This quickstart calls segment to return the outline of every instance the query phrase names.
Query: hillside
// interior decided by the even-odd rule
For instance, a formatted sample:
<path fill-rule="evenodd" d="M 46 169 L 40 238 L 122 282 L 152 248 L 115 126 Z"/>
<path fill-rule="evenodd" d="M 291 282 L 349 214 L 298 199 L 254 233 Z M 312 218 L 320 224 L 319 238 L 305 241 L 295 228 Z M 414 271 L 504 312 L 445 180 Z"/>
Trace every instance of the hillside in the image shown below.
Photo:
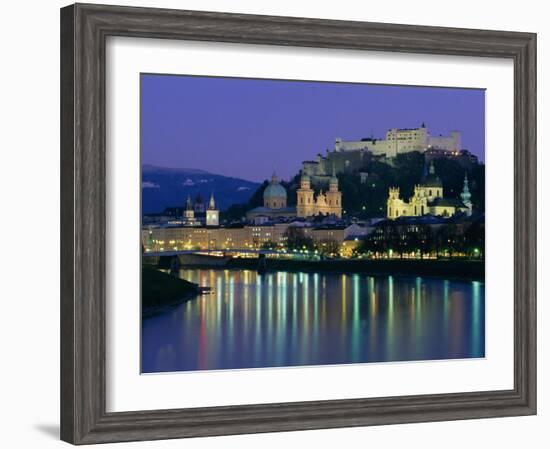
<path fill-rule="evenodd" d="M 245 180 L 214 174 L 203 170 L 184 168 L 168 168 L 146 165 L 142 166 L 142 214 L 162 212 L 167 207 L 182 206 L 189 195 L 194 199 L 199 192 L 206 202 L 209 198 L 212 191 L 215 196 L 218 206 L 222 211 L 233 204 L 247 203 L 251 196 L 257 189 L 260 184 Z"/>
<path fill-rule="evenodd" d="M 413 152 L 398 155 L 391 164 L 383 162 L 373 161 L 363 169 L 369 176 L 362 184 L 359 173 L 350 173 L 338 175 L 340 189 L 343 199 L 343 207 L 346 213 L 365 218 L 385 216 L 386 212 L 388 191 L 389 187 L 398 186 L 401 192 L 401 198 L 407 200 L 412 196 L 415 184 L 421 183 L 425 168 L 424 155 L 418 152 Z M 465 170 L 457 161 L 446 159 L 435 159 L 434 164 L 436 173 L 443 181 L 445 198 L 459 198 L 462 190 Z M 483 212 L 485 199 L 485 166 L 481 164 L 476 164 L 468 172 L 469 186 L 475 211 Z M 263 204 L 262 194 L 269 182 L 265 181 L 251 195 L 247 204 L 233 206 L 223 216 L 227 219 L 236 219 L 243 215 L 248 210 Z M 296 191 L 299 186 L 299 174 L 288 182 L 280 182 L 287 190 L 289 207 L 296 204 Z M 326 186 L 313 186 L 317 193 L 322 187 L 326 191 Z"/>

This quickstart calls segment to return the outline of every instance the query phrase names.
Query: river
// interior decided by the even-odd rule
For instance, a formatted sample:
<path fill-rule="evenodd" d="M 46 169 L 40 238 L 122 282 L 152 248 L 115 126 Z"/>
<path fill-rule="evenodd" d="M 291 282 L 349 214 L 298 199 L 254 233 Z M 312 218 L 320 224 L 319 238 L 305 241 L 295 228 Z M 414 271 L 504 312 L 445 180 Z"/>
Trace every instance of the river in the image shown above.
<path fill-rule="evenodd" d="M 485 357 L 484 283 L 477 281 L 464 281 L 414 277 L 382 276 L 375 277 L 358 274 L 295 273 L 280 272 L 261 275 L 249 270 L 226 270 L 195 269 L 180 271 L 180 278 L 213 288 L 212 293 L 189 301 L 167 312 L 144 319 L 142 323 L 142 373 L 199 370 L 230 369 L 287 366 L 314 365 Z"/>

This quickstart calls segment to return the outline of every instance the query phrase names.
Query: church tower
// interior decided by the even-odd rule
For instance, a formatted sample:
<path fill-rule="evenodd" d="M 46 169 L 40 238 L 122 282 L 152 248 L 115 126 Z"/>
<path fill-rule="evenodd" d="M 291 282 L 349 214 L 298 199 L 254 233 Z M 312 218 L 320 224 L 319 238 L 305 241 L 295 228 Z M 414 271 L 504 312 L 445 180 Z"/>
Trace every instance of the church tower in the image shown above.
<path fill-rule="evenodd" d="M 311 216 L 315 214 L 315 209 L 314 192 L 312 188 L 311 189 L 310 178 L 306 174 L 302 173 L 300 183 L 300 187 L 297 191 L 297 217 L 306 217 Z"/>
<path fill-rule="evenodd" d="M 219 211 L 216 206 L 215 198 L 214 197 L 213 193 L 212 191 L 211 195 L 206 213 L 206 225 L 209 226 L 219 226 Z"/>
<path fill-rule="evenodd" d="M 467 215 L 470 216 L 472 215 L 472 209 L 471 194 L 469 190 L 469 184 L 468 180 L 467 173 L 465 175 L 463 189 L 461 194 L 460 195 L 462 201 L 467 208 Z"/>
<path fill-rule="evenodd" d="M 338 217 L 342 217 L 342 203 L 341 199 L 343 194 L 338 190 L 338 179 L 335 174 L 334 164 L 333 166 L 332 177 L 330 178 L 329 185 L 329 189 L 326 195 L 326 201 L 328 206 L 328 210 L 330 214 L 334 214 Z"/>
<path fill-rule="evenodd" d="M 390 187 L 388 196 L 387 205 L 387 217 L 390 219 L 394 219 L 400 216 L 400 211 L 399 207 L 402 203 L 402 200 L 400 198 L 400 191 L 398 187 Z"/>
<path fill-rule="evenodd" d="M 414 190 L 414 194 L 410 201 L 410 216 L 420 216 L 428 214 L 429 209 L 428 206 L 428 200 L 426 194 L 426 189 L 419 185 L 415 185 Z"/>
<path fill-rule="evenodd" d="M 194 210 L 196 214 L 204 214 L 205 210 L 205 205 L 203 201 L 202 197 L 200 193 L 199 192 L 195 198 Z"/>
<path fill-rule="evenodd" d="M 194 211 L 193 206 L 190 195 L 188 195 L 186 203 L 186 205 L 184 213 L 184 219 L 186 223 L 191 224 L 194 222 Z"/>

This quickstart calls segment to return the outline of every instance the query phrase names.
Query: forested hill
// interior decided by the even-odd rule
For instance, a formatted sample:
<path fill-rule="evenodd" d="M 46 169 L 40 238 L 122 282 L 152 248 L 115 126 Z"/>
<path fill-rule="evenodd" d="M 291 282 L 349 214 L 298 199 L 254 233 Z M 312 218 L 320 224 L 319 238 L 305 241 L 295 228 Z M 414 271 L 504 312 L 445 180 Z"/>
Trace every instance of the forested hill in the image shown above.
<path fill-rule="evenodd" d="M 386 205 L 389 187 L 400 187 L 401 198 L 408 200 L 412 195 L 416 184 L 420 183 L 425 172 L 424 154 L 417 152 L 412 152 L 399 155 L 393 159 L 392 164 L 377 161 L 373 161 L 362 171 L 369 173 L 366 181 L 362 184 L 359 173 L 343 174 L 338 175 L 339 187 L 342 192 L 343 207 L 346 213 L 365 218 L 385 216 L 386 212 Z M 465 169 L 454 159 L 434 159 L 435 174 L 443 181 L 444 197 L 459 199 L 462 191 Z M 474 210 L 484 212 L 485 190 L 485 168 L 483 164 L 476 164 L 468 172 L 469 184 Z M 237 204 L 225 211 L 224 215 L 226 219 L 238 219 L 244 215 L 246 211 L 263 204 L 263 192 L 269 183 L 266 179 L 252 195 L 247 203 Z M 296 191 L 299 186 L 299 174 L 289 182 L 280 182 L 287 189 L 288 197 L 288 206 L 296 205 Z M 317 191 L 323 186 L 317 186 Z"/>
<path fill-rule="evenodd" d="M 339 176 L 339 183 L 343 196 L 343 205 L 345 212 L 368 217 L 385 216 L 389 187 L 399 187 L 401 199 L 408 200 L 413 194 L 415 185 L 421 183 L 425 170 L 424 155 L 418 152 L 412 152 L 398 155 L 394 160 L 392 165 L 381 162 L 373 161 L 366 170 L 368 176 L 366 182 L 361 184 L 359 174 L 346 174 Z M 436 175 L 442 180 L 445 198 L 460 199 L 466 170 L 455 160 L 442 158 L 433 160 Z M 483 164 L 476 164 L 468 172 L 469 188 L 472 195 L 471 199 L 475 210 L 483 212 L 485 199 L 485 168 Z"/>

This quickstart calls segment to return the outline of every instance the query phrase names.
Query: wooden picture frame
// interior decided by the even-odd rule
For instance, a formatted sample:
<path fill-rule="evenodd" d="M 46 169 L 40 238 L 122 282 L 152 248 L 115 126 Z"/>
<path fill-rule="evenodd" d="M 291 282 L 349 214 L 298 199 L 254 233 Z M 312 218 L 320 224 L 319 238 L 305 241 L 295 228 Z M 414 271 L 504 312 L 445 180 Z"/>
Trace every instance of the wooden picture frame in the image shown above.
<path fill-rule="evenodd" d="M 61 9 L 61 439 L 74 444 L 82 444 L 357 426 L 526 415 L 536 414 L 536 35 L 531 33 L 476 30 L 188 11 L 77 4 Z M 514 386 L 512 390 L 341 400 L 106 413 L 105 327 L 106 299 L 106 248 L 105 48 L 107 36 L 121 36 L 324 48 L 509 58 L 514 62 Z"/>

